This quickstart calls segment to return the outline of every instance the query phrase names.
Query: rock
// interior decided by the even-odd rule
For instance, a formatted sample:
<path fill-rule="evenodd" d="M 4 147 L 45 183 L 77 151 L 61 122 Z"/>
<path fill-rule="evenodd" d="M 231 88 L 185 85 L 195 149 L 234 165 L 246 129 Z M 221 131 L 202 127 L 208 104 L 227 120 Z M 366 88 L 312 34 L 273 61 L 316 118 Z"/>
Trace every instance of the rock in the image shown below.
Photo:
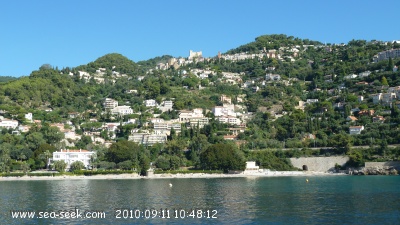
<path fill-rule="evenodd" d="M 395 169 L 393 168 L 389 170 L 389 174 L 392 175 L 398 175 L 398 171 Z"/>

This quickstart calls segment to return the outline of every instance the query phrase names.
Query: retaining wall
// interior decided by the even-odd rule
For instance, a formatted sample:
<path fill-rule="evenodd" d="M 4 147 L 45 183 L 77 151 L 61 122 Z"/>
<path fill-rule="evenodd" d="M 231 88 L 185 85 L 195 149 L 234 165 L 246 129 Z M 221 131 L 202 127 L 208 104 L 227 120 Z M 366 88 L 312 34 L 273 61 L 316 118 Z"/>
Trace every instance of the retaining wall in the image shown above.
<path fill-rule="evenodd" d="M 337 164 L 341 166 L 343 166 L 349 161 L 349 157 L 347 156 L 338 156 L 336 157 L 312 157 L 294 158 L 290 158 L 290 160 L 293 166 L 300 169 L 303 169 L 303 165 L 305 165 L 308 167 L 308 171 L 325 172 L 334 170 L 335 165 Z"/>

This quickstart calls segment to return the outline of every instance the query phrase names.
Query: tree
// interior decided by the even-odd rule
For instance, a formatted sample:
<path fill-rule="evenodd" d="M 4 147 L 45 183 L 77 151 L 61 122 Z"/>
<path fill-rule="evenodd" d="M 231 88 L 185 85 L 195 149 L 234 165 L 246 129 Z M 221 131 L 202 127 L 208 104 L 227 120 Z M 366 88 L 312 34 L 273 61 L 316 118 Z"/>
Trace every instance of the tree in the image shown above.
<path fill-rule="evenodd" d="M 70 171 L 72 172 L 81 170 L 85 168 L 85 164 L 84 166 L 83 162 L 79 161 L 74 161 L 76 162 L 71 163 L 70 167 Z"/>
<path fill-rule="evenodd" d="M 183 154 L 183 150 L 184 150 L 186 146 L 185 147 L 185 142 L 182 140 L 178 140 L 174 139 L 176 140 L 171 140 L 167 142 L 165 146 L 165 150 L 171 155 L 176 155 L 181 156 Z"/>
<path fill-rule="evenodd" d="M 92 140 L 90 136 L 88 136 L 82 135 L 80 140 L 76 143 L 76 147 L 81 149 L 85 149 L 87 146 L 87 145 L 92 143 Z"/>
<path fill-rule="evenodd" d="M 200 155 L 200 161 L 202 169 L 222 170 L 227 173 L 229 170 L 244 170 L 245 166 L 245 160 L 243 155 L 233 145 L 227 144 L 214 144 L 209 147 L 204 151 Z"/>
<path fill-rule="evenodd" d="M 48 150 L 46 150 L 46 151 L 40 154 L 38 158 L 45 162 L 46 168 L 47 170 L 49 162 L 49 158 L 53 157 L 52 156 L 52 153 Z"/>
<path fill-rule="evenodd" d="M 175 170 L 179 168 L 181 165 L 181 158 L 178 156 L 174 155 L 170 157 L 170 163 L 171 169 Z"/>
<path fill-rule="evenodd" d="M 393 60 L 390 56 L 389 59 L 388 64 L 387 71 L 392 71 L 392 70 L 394 66 Z"/>
<path fill-rule="evenodd" d="M 156 167 L 162 169 L 162 170 L 166 170 L 170 169 L 171 165 L 170 167 L 170 161 L 168 157 L 166 156 L 161 155 L 156 159 L 155 163 Z"/>
<path fill-rule="evenodd" d="M 55 161 L 53 165 L 54 169 L 59 172 L 64 172 L 66 168 L 67 164 L 64 160 L 57 160 L 59 161 Z"/>
<path fill-rule="evenodd" d="M 344 133 L 340 133 L 332 136 L 329 140 L 330 147 L 331 146 L 340 149 L 344 150 L 345 153 L 349 152 L 350 149 L 353 143 L 353 137 L 348 134 Z"/>
<path fill-rule="evenodd" d="M 26 162 L 22 162 L 21 167 L 21 168 L 25 174 L 26 173 L 30 170 L 30 165 Z"/>
<path fill-rule="evenodd" d="M 25 139 L 26 143 L 31 150 L 34 151 L 42 144 L 44 144 L 46 142 L 44 138 L 43 139 L 43 134 L 38 132 L 34 132 L 29 134 L 25 137 Z"/>
<path fill-rule="evenodd" d="M 387 86 L 389 85 L 387 80 L 386 77 L 383 76 L 381 82 L 382 85 Z"/>
<path fill-rule="evenodd" d="M 58 127 L 52 127 L 54 126 L 47 127 L 49 126 L 43 126 L 42 131 L 43 134 L 44 132 L 44 139 L 46 139 L 48 144 L 54 144 L 59 142 L 65 137 L 64 133 L 62 133 Z"/>
<path fill-rule="evenodd" d="M 140 154 L 139 155 L 139 161 L 140 175 L 146 175 L 147 171 L 150 167 L 150 160 L 146 154 L 142 153 Z"/>
<path fill-rule="evenodd" d="M 115 143 L 113 143 L 105 154 L 105 157 L 107 161 L 118 163 L 128 160 L 132 161 L 134 165 L 138 165 L 139 151 L 140 148 L 137 143 L 129 141 L 123 140 L 122 140 Z"/>
<path fill-rule="evenodd" d="M 128 160 L 121 162 L 117 164 L 118 168 L 120 168 L 122 170 L 131 170 L 133 165 L 132 161 L 131 160 Z"/>

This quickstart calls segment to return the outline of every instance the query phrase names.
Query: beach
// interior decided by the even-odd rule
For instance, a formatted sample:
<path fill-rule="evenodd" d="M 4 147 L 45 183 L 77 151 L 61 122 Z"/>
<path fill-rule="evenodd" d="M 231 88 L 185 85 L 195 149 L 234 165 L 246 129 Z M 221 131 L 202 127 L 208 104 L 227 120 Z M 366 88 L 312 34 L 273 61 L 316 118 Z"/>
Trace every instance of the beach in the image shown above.
<path fill-rule="evenodd" d="M 333 173 L 321 172 L 305 171 L 307 172 L 299 171 L 268 171 L 270 172 L 256 173 L 222 174 L 193 173 L 175 174 L 155 174 L 148 176 L 141 176 L 137 174 L 122 174 L 94 175 L 90 176 L 76 175 L 46 176 L 32 176 L 10 177 L 0 177 L 0 181 L 15 181 L 22 180 L 20 181 L 33 180 L 101 180 L 134 179 L 163 179 L 178 178 L 176 179 L 184 178 L 188 179 L 193 178 L 246 178 L 269 177 L 277 177 L 300 176 L 326 176 L 347 175 L 342 173 Z"/>

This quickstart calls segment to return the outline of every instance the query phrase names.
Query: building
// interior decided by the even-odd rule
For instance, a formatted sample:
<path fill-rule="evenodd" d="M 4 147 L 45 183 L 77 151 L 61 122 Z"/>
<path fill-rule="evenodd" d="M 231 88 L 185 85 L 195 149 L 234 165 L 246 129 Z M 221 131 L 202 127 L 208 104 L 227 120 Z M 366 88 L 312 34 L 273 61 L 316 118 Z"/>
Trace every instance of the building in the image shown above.
<path fill-rule="evenodd" d="M 358 120 L 356 117 L 352 116 L 349 116 L 345 119 L 350 122 L 354 122 Z"/>
<path fill-rule="evenodd" d="M 67 163 L 67 165 L 66 169 L 68 170 L 73 162 L 79 161 L 83 163 L 87 169 L 88 168 L 90 167 L 90 162 L 91 158 L 95 155 L 95 152 L 80 149 L 78 150 L 73 150 L 65 149 L 67 150 L 62 150 L 54 152 L 53 153 L 53 162 L 62 160 Z"/>
<path fill-rule="evenodd" d="M 359 76 L 355 74 L 351 74 L 351 75 L 344 76 L 344 79 L 354 79 L 358 77 Z"/>
<path fill-rule="evenodd" d="M 157 143 L 165 143 L 167 140 L 167 135 L 165 134 L 157 134 L 139 133 L 135 133 L 128 137 L 129 142 L 130 140 L 139 144 L 148 145 L 146 146 L 151 146 Z"/>
<path fill-rule="evenodd" d="M 197 127 L 202 128 L 205 127 L 203 126 L 209 123 L 209 118 L 207 117 L 191 117 L 193 118 L 189 118 L 189 123 L 191 127 L 195 127 L 199 126 Z"/>
<path fill-rule="evenodd" d="M 247 161 L 246 163 L 246 167 L 244 171 L 244 174 L 246 174 L 259 173 L 259 166 L 256 166 L 256 162 L 254 161 Z"/>
<path fill-rule="evenodd" d="M 390 58 L 395 58 L 400 57 L 400 49 L 393 49 L 391 50 L 380 52 L 376 55 L 375 55 L 373 60 L 374 62 L 378 62 L 384 60 L 386 60 Z"/>
<path fill-rule="evenodd" d="M 0 119 L 0 128 L 12 129 L 16 129 L 17 128 L 19 123 L 18 122 L 18 121 L 10 119 L 9 119 L 4 118 Z"/>
<path fill-rule="evenodd" d="M 381 101 L 383 105 L 387 105 L 391 106 L 392 102 L 396 99 L 396 93 L 385 93 L 381 95 L 383 96 L 382 97 Z"/>
<path fill-rule="evenodd" d="M 320 100 L 316 99 L 307 99 L 306 102 L 308 104 L 316 103 Z"/>
<path fill-rule="evenodd" d="M 221 95 L 220 100 L 222 103 L 226 103 L 231 104 L 232 103 L 231 98 L 225 95 Z"/>
<path fill-rule="evenodd" d="M 277 74 L 272 74 L 268 73 L 267 75 L 266 73 L 265 80 L 268 81 L 279 81 L 281 78 L 281 76 Z"/>
<path fill-rule="evenodd" d="M 157 106 L 157 102 L 153 99 L 148 99 L 150 100 L 145 100 L 144 103 L 145 106 L 148 107 L 156 107 Z"/>
<path fill-rule="evenodd" d="M 163 112 L 165 112 L 173 109 L 173 101 L 167 100 L 169 101 L 164 101 L 158 106 L 158 110 L 159 109 Z"/>
<path fill-rule="evenodd" d="M 32 113 L 29 113 L 25 114 L 25 117 L 26 121 L 32 123 L 33 121 L 33 114 Z"/>
<path fill-rule="evenodd" d="M 368 77 L 371 73 L 371 71 L 365 71 L 358 74 L 358 76 L 362 78 L 363 77 Z"/>
<path fill-rule="evenodd" d="M 196 52 L 195 52 L 191 50 L 190 50 L 188 59 L 191 60 L 195 59 L 196 58 L 202 58 L 202 51 Z"/>
<path fill-rule="evenodd" d="M 382 93 L 377 93 L 379 94 L 373 94 L 369 96 L 371 97 L 374 104 L 377 104 L 381 102 L 382 98 Z"/>
<path fill-rule="evenodd" d="M 386 119 L 382 116 L 376 116 L 372 118 L 374 123 L 383 123 L 385 120 Z"/>
<path fill-rule="evenodd" d="M 176 123 L 160 122 L 154 122 L 153 125 L 154 133 L 161 134 L 165 134 L 170 135 L 170 132 L 172 128 L 174 129 L 176 133 L 180 133 L 181 131 L 181 125 L 180 123 Z"/>
<path fill-rule="evenodd" d="M 217 118 L 215 119 L 222 123 L 226 123 L 232 125 L 239 125 L 241 124 L 241 120 L 235 117 L 231 116 L 223 116 L 219 117 L 215 117 Z"/>
<path fill-rule="evenodd" d="M 360 132 L 364 130 L 364 126 L 351 126 L 350 125 L 349 130 L 350 135 L 357 135 L 362 133 Z"/>
<path fill-rule="evenodd" d="M 183 123 L 188 122 L 190 122 L 190 119 L 193 118 L 200 118 L 204 117 L 202 109 L 192 109 L 194 110 L 190 111 L 183 110 L 179 112 L 179 122 Z"/>
<path fill-rule="evenodd" d="M 115 100 L 110 98 L 106 98 L 104 102 L 104 108 L 107 109 L 112 109 L 118 106 L 118 101 Z"/>
<path fill-rule="evenodd" d="M 224 116 L 236 116 L 235 112 L 234 111 L 234 105 L 225 105 L 223 106 L 216 106 L 212 108 L 212 113 L 213 113 L 215 117 Z"/>
<path fill-rule="evenodd" d="M 133 108 L 132 110 L 130 106 L 125 106 L 126 105 L 122 106 L 118 106 L 114 108 L 111 110 L 111 114 L 118 115 L 122 116 L 127 115 L 133 114 Z"/>

